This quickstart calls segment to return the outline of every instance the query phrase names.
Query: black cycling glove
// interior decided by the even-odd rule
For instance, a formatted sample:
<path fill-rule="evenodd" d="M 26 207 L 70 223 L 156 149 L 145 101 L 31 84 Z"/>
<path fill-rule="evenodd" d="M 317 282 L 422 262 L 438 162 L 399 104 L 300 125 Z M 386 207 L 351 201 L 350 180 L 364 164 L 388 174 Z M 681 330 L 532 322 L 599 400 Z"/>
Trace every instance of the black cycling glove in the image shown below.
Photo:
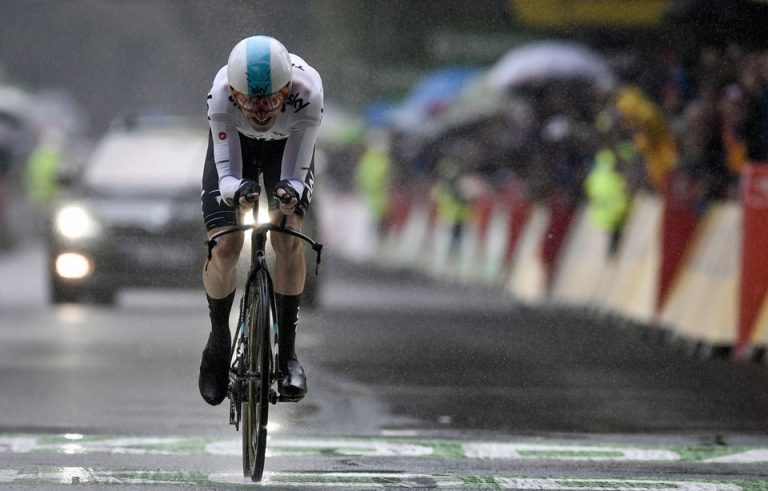
<path fill-rule="evenodd" d="M 235 207 L 239 204 L 239 197 L 245 197 L 249 200 L 252 201 L 257 198 L 261 192 L 261 188 L 257 181 L 242 179 L 238 188 L 234 194 L 233 201 Z"/>
<path fill-rule="evenodd" d="M 299 202 L 299 194 L 292 185 L 289 180 L 282 180 L 277 183 L 275 187 L 274 198 L 279 202 L 286 204 L 290 203 L 291 199 L 295 198 Z M 277 191 L 281 189 L 286 193 L 281 197 L 279 197 Z"/>

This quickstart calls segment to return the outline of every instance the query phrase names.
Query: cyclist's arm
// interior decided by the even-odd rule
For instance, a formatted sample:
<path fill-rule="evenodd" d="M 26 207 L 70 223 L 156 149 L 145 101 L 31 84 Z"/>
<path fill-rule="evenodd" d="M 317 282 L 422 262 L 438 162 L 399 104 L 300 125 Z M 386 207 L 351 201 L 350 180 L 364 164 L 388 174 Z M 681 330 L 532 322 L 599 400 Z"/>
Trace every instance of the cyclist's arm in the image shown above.
<path fill-rule="evenodd" d="M 294 85 L 296 92 L 292 94 L 293 102 L 289 102 L 284 108 L 285 116 L 291 117 L 291 129 L 283 156 L 281 170 L 281 180 L 288 180 L 293 188 L 297 191 L 300 201 L 309 202 L 312 190 L 305 184 L 313 156 L 319 128 L 323 117 L 324 94 L 321 77 L 317 71 L 306 63 L 303 59 L 295 55 L 291 55 L 293 65 Z"/>
<path fill-rule="evenodd" d="M 283 155 L 281 170 L 281 180 L 288 180 L 301 198 L 305 190 L 305 180 L 311 164 L 314 152 L 319 126 L 318 124 L 303 124 L 292 131 L 288 139 Z"/>
<path fill-rule="evenodd" d="M 242 159 L 240 147 L 240 137 L 235 125 L 231 120 L 231 116 L 227 114 L 211 114 L 210 119 L 210 127 L 213 140 L 213 149 L 215 162 L 219 177 L 219 188 L 222 198 L 228 205 L 233 206 L 234 195 L 240 185 L 242 178 Z"/>

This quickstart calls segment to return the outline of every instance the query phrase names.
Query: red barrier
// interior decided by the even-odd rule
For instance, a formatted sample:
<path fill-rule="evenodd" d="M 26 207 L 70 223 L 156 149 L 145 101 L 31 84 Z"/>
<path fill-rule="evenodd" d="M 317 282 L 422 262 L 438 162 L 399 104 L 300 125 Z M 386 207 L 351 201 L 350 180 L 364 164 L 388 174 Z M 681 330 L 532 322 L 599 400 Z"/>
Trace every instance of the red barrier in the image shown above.
<path fill-rule="evenodd" d="M 392 193 L 390 207 L 385 219 L 387 233 L 401 233 L 409 216 L 413 199 L 413 190 L 406 188 L 402 188 Z"/>
<path fill-rule="evenodd" d="M 546 270 L 546 283 L 548 292 L 552 284 L 555 266 L 561 249 L 566 237 L 576 210 L 575 203 L 570 198 L 563 196 L 554 196 L 549 199 L 548 205 L 550 212 L 550 218 L 548 226 L 542 239 L 540 254 Z"/>
<path fill-rule="evenodd" d="M 656 308 L 657 312 L 661 311 L 679 267 L 698 223 L 699 217 L 697 210 L 697 204 L 701 197 L 701 187 L 698 181 L 687 174 L 679 171 L 674 171 L 669 174 L 663 194 L 664 204 L 662 215 L 661 244 L 661 260 Z"/>
<path fill-rule="evenodd" d="M 742 257 L 740 281 L 739 320 L 736 350 L 737 356 L 746 354 L 759 312 L 768 290 L 768 261 L 766 254 L 768 250 L 768 162 L 745 165 L 742 171 L 742 185 L 741 202 L 743 210 L 742 237 Z"/>
<path fill-rule="evenodd" d="M 473 223 L 477 224 L 478 246 L 482 246 L 486 239 L 494 209 L 495 200 L 495 196 L 489 195 L 483 195 L 472 200 L 471 210 Z"/>
<path fill-rule="evenodd" d="M 504 265 L 511 265 L 518 241 L 527 222 L 532 208 L 531 202 L 527 198 L 521 185 L 517 183 L 512 183 L 500 191 L 500 201 L 503 207 L 508 212 L 508 237 L 504 260 Z"/>

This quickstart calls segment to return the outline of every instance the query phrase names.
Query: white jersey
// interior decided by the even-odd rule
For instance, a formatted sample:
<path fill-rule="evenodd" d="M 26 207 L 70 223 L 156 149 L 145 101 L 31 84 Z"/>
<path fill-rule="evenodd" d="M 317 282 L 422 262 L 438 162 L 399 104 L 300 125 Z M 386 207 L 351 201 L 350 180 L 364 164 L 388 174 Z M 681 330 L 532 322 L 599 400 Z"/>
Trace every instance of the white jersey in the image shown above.
<path fill-rule="evenodd" d="M 208 96 L 208 117 L 213 143 L 214 157 L 219 177 L 219 189 L 225 202 L 231 202 L 242 178 L 242 160 L 240 144 L 241 136 L 255 139 L 268 140 L 287 139 L 281 165 L 281 180 L 289 180 L 301 197 L 304 191 L 304 181 L 312 159 L 317 135 L 323 112 L 323 88 L 319 73 L 298 56 L 291 54 L 292 68 L 292 84 L 290 94 L 272 127 L 267 132 L 258 132 L 250 126 L 241 110 L 230 93 L 226 65 L 218 71 Z"/>

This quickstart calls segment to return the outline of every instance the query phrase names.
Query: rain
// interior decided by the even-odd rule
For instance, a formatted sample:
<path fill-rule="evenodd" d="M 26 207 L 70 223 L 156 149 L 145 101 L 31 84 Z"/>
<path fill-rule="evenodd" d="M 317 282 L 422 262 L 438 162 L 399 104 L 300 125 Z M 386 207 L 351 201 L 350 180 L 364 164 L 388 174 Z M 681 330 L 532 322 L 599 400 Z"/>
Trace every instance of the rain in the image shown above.
<path fill-rule="evenodd" d="M 768 233 L 768 3 L 758 0 L 433 0 L 2 0 L 0 15 L 0 486 L 54 489 L 69 487 L 215 488 L 254 485 L 277 488 L 626 489 L 764 489 L 768 482 Z"/>

